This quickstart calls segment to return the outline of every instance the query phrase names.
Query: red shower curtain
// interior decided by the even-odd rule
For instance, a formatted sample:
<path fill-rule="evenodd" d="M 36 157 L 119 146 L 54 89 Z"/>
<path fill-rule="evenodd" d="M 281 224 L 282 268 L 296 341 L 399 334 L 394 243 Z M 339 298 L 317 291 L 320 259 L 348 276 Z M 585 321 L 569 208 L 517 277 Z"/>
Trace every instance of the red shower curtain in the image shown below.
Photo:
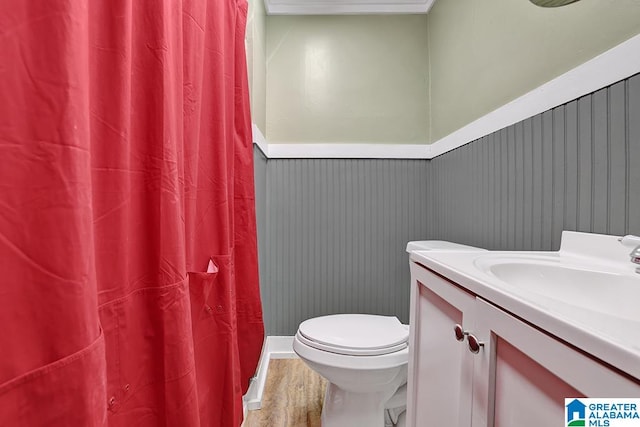
<path fill-rule="evenodd" d="M 239 426 L 242 416 L 241 398 L 256 367 L 264 334 L 258 284 L 252 153 L 244 43 L 247 0 L 0 0 L 0 426 Z"/>

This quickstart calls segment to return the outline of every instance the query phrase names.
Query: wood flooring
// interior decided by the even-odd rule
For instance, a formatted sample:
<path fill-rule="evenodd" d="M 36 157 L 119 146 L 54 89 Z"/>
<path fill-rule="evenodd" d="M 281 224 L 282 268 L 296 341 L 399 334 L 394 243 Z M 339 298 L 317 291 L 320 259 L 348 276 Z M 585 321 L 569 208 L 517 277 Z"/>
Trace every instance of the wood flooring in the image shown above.
<path fill-rule="evenodd" d="M 320 419 L 322 408 L 322 403 L 326 387 L 326 380 L 309 368 L 300 359 L 273 359 L 269 363 L 266 382 L 262 400 L 262 408 L 248 412 L 244 427 L 320 427 Z"/>

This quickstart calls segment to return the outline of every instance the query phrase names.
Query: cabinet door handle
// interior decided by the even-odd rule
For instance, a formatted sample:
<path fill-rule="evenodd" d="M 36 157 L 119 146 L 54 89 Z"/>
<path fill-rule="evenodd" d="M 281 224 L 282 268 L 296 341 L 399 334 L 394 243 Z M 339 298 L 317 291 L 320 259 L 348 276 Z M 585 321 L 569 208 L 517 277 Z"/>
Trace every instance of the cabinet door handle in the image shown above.
<path fill-rule="evenodd" d="M 470 351 L 475 354 L 479 353 L 480 349 L 480 348 L 484 346 L 484 343 L 478 340 L 473 334 L 469 334 L 467 339 L 469 348 Z"/>
<path fill-rule="evenodd" d="M 469 333 L 468 331 L 463 330 L 462 326 L 459 324 L 455 324 L 454 329 L 455 337 L 457 341 L 462 342 Z"/>

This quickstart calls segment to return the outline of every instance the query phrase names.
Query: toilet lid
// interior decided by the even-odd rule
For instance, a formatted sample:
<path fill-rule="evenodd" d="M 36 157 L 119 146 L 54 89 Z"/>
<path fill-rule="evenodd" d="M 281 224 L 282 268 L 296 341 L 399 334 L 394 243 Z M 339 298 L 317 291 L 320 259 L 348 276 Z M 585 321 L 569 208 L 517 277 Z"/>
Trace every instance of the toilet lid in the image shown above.
<path fill-rule="evenodd" d="M 388 316 L 353 314 L 340 314 L 320 317 L 309 319 L 301 323 L 296 337 L 305 344 L 318 349 L 346 355 L 363 355 L 370 356 L 387 354 L 402 350 L 407 347 L 409 331 L 408 326 L 403 325 L 396 317 Z"/>

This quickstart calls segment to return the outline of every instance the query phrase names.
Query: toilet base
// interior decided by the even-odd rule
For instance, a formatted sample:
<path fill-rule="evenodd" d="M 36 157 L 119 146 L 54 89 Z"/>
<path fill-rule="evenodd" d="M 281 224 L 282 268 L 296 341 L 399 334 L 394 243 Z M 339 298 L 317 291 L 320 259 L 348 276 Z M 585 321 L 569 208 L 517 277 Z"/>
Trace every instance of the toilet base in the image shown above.
<path fill-rule="evenodd" d="M 385 427 L 384 416 L 385 404 L 395 392 L 395 389 L 371 393 L 358 393 L 346 391 L 331 383 L 329 383 L 326 390 L 321 419 L 321 423 L 322 427 L 352 427 L 356 426 L 379 427 Z"/>

